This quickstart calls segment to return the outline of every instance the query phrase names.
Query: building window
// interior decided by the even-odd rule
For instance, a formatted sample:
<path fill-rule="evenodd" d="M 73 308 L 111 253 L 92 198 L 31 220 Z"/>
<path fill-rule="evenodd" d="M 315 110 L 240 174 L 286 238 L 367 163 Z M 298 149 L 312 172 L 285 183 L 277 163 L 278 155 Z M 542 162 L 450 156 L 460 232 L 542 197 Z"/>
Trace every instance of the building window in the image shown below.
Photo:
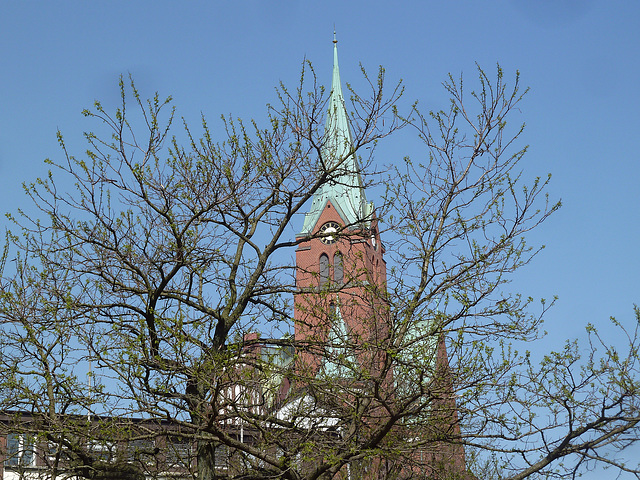
<path fill-rule="evenodd" d="M 340 286 L 344 284 L 344 270 L 343 257 L 340 252 L 336 252 L 334 256 L 334 280 L 336 284 Z"/>
<path fill-rule="evenodd" d="M 184 439 L 170 437 L 167 442 L 166 459 L 168 466 L 173 467 L 186 468 L 191 464 L 192 452 L 191 444 L 183 440 Z"/>
<path fill-rule="evenodd" d="M 333 326 L 338 319 L 337 310 L 335 303 L 332 301 L 329 306 L 329 320 L 332 326 Z"/>
<path fill-rule="evenodd" d="M 114 443 L 112 442 L 92 441 L 89 445 L 89 450 L 91 454 L 95 460 L 107 463 L 112 463 L 115 459 L 115 451 L 116 447 Z"/>
<path fill-rule="evenodd" d="M 320 281 L 320 287 L 327 283 L 330 277 L 330 272 L 329 257 L 323 253 L 320 257 L 319 265 L 320 267 L 319 271 Z"/>
<path fill-rule="evenodd" d="M 214 461 L 216 468 L 223 469 L 228 469 L 229 453 L 229 449 L 227 445 L 221 444 L 215 445 L 214 457 Z"/>
<path fill-rule="evenodd" d="M 139 440 L 134 440 L 128 443 L 126 447 L 127 457 L 128 462 L 132 462 L 139 461 L 148 464 L 154 463 L 155 449 L 155 445 L 153 439 L 137 439 Z"/>
<path fill-rule="evenodd" d="M 6 454 L 5 465 L 10 466 L 33 466 L 35 462 L 35 441 L 33 437 L 25 434 L 7 434 L 7 450 Z"/>

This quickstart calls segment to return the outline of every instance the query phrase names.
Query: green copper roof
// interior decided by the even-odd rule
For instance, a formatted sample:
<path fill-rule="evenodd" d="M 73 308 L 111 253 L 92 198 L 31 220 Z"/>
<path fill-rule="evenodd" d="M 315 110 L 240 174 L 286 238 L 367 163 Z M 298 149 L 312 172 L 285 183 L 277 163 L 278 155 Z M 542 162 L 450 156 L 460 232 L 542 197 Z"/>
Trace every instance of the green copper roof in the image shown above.
<path fill-rule="evenodd" d="M 336 304 L 330 314 L 332 321 L 332 325 L 327 340 L 327 345 L 320 370 L 318 373 L 321 377 L 330 378 L 343 378 L 352 377 L 354 372 L 358 369 L 356 360 L 347 331 L 346 326 L 339 307 L 338 297 L 336 299 Z"/>
<path fill-rule="evenodd" d="M 328 168 L 334 167 L 341 162 L 337 170 L 338 176 L 326 184 L 315 193 L 310 210 L 306 215 L 301 234 L 306 235 L 312 233 L 320 215 L 329 200 L 337 210 L 347 226 L 356 225 L 369 222 L 374 205 L 367 203 L 356 156 L 351 152 L 353 145 L 345 103 L 342 91 L 338 64 L 337 41 L 334 34 L 334 59 L 332 85 L 320 161 Z"/>

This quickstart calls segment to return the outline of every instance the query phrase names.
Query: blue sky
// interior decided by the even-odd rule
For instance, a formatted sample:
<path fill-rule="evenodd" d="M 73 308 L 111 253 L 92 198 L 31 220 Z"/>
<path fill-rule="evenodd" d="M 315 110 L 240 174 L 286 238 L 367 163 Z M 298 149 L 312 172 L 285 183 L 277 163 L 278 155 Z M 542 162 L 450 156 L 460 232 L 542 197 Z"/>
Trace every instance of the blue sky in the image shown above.
<path fill-rule="evenodd" d="M 295 86 L 304 57 L 314 62 L 321 83 L 330 84 L 334 24 L 338 34 L 342 81 L 360 85 L 359 62 L 371 71 L 383 64 L 390 82 L 403 78 L 407 88 L 406 99 L 417 99 L 425 110 L 447 106 L 441 85 L 448 73 L 465 74 L 470 84 L 475 76 L 475 61 L 492 73 L 499 61 L 509 78 L 517 68 L 531 91 L 522 104 L 520 120 L 528 124 L 523 139 L 531 146 L 522 166 L 527 177 L 553 173 L 550 196 L 562 199 L 564 207 L 530 237 L 548 248 L 515 278 L 514 288 L 537 297 L 559 295 L 557 306 L 548 314 L 546 327 L 551 333 L 549 344 L 556 345 L 566 337 L 580 335 L 587 321 L 606 328 L 610 314 L 631 325 L 633 304 L 640 301 L 640 188 L 640 152 L 637 141 L 640 124 L 640 1 L 573 0 L 435 1 L 394 2 L 383 1 L 183 1 L 113 1 L 105 2 L 2 2 L 0 11 L 0 210 L 13 211 L 27 204 L 20 185 L 46 173 L 44 158 L 61 159 L 54 133 L 61 128 L 73 153 L 82 153 L 81 132 L 92 127 L 79 113 L 99 98 L 108 107 L 117 105 L 117 76 L 131 72 L 143 94 L 173 95 L 180 114 L 196 125 L 202 111 L 214 127 L 221 112 L 245 118 L 264 118 L 265 103 L 275 101 L 274 87 L 280 81 Z M 424 151 L 392 140 L 379 148 L 377 161 L 383 164 L 398 162 L 407 154 L 417 159 Z"/>

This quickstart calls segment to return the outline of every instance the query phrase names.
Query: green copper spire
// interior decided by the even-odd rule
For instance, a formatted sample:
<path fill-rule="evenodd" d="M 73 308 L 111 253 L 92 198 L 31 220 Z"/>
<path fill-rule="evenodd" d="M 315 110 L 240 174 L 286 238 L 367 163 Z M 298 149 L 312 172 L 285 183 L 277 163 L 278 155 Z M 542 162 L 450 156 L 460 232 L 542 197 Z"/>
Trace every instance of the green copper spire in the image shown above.
<path fill-rule="evenodd" d="M 352 151 L 353 145 L 346 108 L 341 86 L 338 62 L 337 42 L 334 31 L 334 59 L 332 85 L 325 128 L 321 160 L 328 168 L 335 167 L 337 163 L 341 162 L 337 170 L 338 176 L 315 193 L 310 210 L 306 215 L 301 235 L 311 234 L 321 213 L 329 200 L 336 209 L 347 226 L 354 226 L 369 222 L 373 208 L 366 199 L 356 156 Z"/>

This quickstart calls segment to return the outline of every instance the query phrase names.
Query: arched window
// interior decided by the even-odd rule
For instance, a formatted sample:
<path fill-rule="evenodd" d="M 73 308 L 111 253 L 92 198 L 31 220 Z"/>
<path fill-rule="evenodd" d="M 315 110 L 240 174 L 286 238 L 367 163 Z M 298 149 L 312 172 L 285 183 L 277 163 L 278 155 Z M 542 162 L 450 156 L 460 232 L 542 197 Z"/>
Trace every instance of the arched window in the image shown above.
<path fill-rule="evenodd" d="M 329 257 L 323 253 L 320 257 L 319 265 L 320 267 L 319 272 L 319 276 L 320 286 L 326 284 L 329 279 L 330 274 Z"/>
<path fill-rule="evenodd" d="M 371 243 L 375 250 L 377 250 L 378 249 L 377 232 L 375 229 L 372 229 L 371 232 Z"/>
<path fill-rule="evenodd" d="M 337 285 L 344 285 L 344 270 L 343 257 L 340 252 L 336 252 L 334 256 L 334 280 Z"/>

